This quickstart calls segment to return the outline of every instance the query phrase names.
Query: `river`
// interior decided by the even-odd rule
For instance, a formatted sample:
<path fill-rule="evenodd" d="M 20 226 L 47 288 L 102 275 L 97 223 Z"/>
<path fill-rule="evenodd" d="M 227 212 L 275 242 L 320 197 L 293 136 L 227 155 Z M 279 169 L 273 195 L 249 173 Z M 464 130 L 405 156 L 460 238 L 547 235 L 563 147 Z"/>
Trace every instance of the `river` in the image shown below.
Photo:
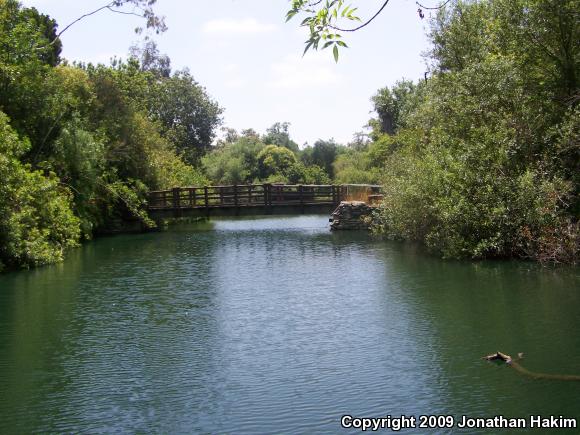
<path fill-rule="evenodd" d="M 220 433 L 243 434 L 278 433 L 340 433 L 342 415 L 366 417 L 441 415 L 490 418 L 499 415 L 516 418 L 557 415 L 580 420 L 580 383 L 529 379 L 504 365 L 481 361 L 482 356 L 499 350 L 512 355 L 525 351 L 523 366 L 537 372 L 580 374 L 580 272 L 579 268 L 548 269 L 532 263 L 512 261 L 442 261 L 411 245 L 377 240 L 362 232 L 330 233 L 326 216 L 218 220 L 174 227 L 165 232 L 102 238 L 83 245 L 59 265 L 0 275 L 0 433 Z M 452 433 L 455 429 L 416 429 L 401 433 Z M 474 428 L 463 433 L 483 432 Z"/>

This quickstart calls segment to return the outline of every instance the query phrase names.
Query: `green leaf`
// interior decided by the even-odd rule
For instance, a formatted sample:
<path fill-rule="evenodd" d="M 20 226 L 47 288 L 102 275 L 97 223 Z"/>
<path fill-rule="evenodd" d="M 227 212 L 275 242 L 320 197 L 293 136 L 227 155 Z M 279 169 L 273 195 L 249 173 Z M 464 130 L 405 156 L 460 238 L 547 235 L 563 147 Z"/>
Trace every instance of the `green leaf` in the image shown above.
<path fill-rule="evenodd" d="M 296 11 L 292 10 L 294 11 L 289 11 L 286 16 L 286 22 L 290 21 L 297 13 L 297 11 Z"/>
<path fill-rule="evenodd" d="M 315 50 L 318 50 L 318 45 L 320 41 L 320 36 L 318 36 L 314 39 L 313 46 Z"/>
<path fill-rule="evenodd" d="M 336 62 L 338 62 L 339 53 L 338 50 L 338 46 L 336 45 L 334 45 L 333 53 L 335 61 Z"/>

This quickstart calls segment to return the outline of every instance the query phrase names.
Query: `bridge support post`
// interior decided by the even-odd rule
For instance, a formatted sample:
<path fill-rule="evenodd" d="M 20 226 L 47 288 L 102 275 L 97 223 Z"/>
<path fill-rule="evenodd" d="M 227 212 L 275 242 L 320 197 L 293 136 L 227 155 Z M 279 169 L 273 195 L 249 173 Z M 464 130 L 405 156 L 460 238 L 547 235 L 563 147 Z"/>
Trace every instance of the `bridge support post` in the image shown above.
<path fill-rule="evenodd" d="M 209 217 L 209 201 L 208 190 L 208 186 L 204 186 L 204 199 L 206 211 L 206 216 Z"/>
<path fill-rule="evenodd" d="M 181 204 L 180 197 L 181 189 L 179 188 L 173 188 L 172 191 L 172 209 L 173 207 L 175 217 L 180 217 L 181 213 Z"/>
<path fill-rule="evenodd" d="M 266 212 L 266 213 L 270 214 L 271 212 L 271 204 L 272 206 L 271 197 L 271 189 L 272 185 L 267 183 L 265 183 L 264 185 L 263 183 L 264 199 L 264 205 Z"/>
<path fill-rule="evenodd" d="M 175 209 L 180 208 L 180 189 L 178 188 L 173 188 L 172 191 L 172 207 Z"/>
<path fill-rule="evenodd" d="M 239 215 L 239 209 L 238 190 L 238 185 L 236 184 L 235 183 L 233 187 L 234 193 L 234 203 L 236 210 L 236 215 Z"/>

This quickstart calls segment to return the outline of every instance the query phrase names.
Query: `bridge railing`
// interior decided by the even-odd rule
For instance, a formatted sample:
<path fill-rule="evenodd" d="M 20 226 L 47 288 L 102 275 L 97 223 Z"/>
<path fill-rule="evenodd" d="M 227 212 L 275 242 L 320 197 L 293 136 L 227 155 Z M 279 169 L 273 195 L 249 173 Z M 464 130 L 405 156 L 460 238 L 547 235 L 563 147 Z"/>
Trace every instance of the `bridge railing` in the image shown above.
<path fill-rule="evenodd" d="M 234 185 L 174 188 L 169 190 L 153 191 L 149 193 L 148 202 L 149 209 L 154 210 L 201 208 L 273 206 L 276 205 L 310 205 L 325 204 L 332 205 L 337 204 L 345 197 L 345 190 L 342 186 L 334 185 L 300 185 L 254 184 L 252 185 Z"/>

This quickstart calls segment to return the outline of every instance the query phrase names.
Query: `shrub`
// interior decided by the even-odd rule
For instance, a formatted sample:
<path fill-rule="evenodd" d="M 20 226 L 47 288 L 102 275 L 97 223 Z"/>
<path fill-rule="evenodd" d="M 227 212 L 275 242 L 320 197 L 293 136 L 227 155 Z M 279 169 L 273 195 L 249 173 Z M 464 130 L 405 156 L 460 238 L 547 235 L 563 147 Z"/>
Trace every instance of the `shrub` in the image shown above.
<path fill-rule="evenodd" d="M 2 182 L 0 186 L 0 267 L 25 267 L 42 265 L 62 261 L 65 250 L 77 246 L 80 235 L 79 220 L 71 211 L 71 196 L 69 190 L 60 185 L 54 174 L 44 175 L 39 171 L 34 171 L 27 165 L 22 164 L 18 158 L 29 149 L 29 143 L 19 138 L 9 125 L 7 116 L 0 111 L 0 178 Z"/>

